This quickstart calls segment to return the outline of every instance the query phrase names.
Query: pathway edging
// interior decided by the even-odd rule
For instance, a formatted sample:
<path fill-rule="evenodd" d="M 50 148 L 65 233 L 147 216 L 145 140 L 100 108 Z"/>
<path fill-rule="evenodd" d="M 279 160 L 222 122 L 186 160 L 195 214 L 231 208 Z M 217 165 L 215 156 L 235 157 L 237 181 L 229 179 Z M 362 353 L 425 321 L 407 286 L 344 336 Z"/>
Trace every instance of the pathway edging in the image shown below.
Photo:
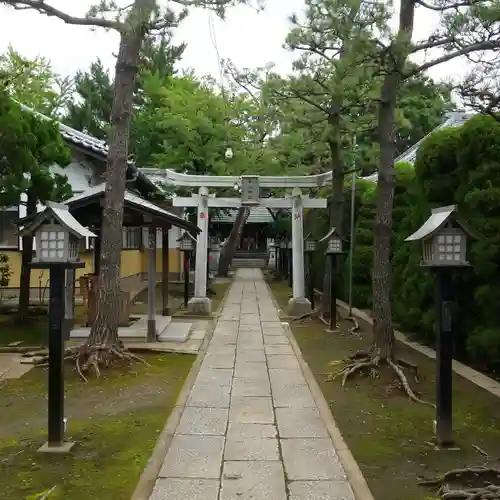
<path fill-rule="evenodd" d="M 286 321 L 282 324 L 286 325 L 285 332 L 289 339 L 309 388 L 325 425 L 353 490 L 356 500 L 375 500 L 362 473 L 355 459 L 345 441 L 340 430 L 337 425 L 329 406 L 320 388 L 312 371 L 304 358 L 290 326 Z M 274 296 L 271 289 L 268 285 L 270 295 L 277 310 L 280 311 L 281 309 Z"/>
<path fill-rule="evenodd" d="M 500 398 L 500 383 L 478 371 L 458 361 L 453 360 L 452 368 L 454 372 L 495 396 Z M 395 337 L 398 341 L 431 359 L 436 359 L 436 352 L 431 348 L 412 341 L 402 332 L 395 330 Z M 366 327 L 371 328 L 373 325 L 373 320 L 367 314 L 353 306 L 352 311 L 353 315 Z M 337 300 L 337 305 L 345 315 L 348 311 L 348 306 L 344 301 Z"/>
<path fill-rule="evenodd" d="M 362 473 L 355 459 L 342 436 L 341 432 L 337 425 L 327 402 L 309 366 L 303 357 L 299 346 L 287 322 L 286 331 L 300 366 L 318 409 L 342 464 L 355 496 L 356 500 L 375 500 Z"/>
<path fill-rule="evenodd" d="M 163 429 L 158 438 L 154 449 L 140 477 L 137 485 L 130 500 L 149 500 L 160 470 L 182 415 L 188 399 L 201 367 L 218 320 L 216 319 L 210 326 L 205 336 L 204 340 L 197 357 L 193 363 L 180 392 L 175 405 Z"/>

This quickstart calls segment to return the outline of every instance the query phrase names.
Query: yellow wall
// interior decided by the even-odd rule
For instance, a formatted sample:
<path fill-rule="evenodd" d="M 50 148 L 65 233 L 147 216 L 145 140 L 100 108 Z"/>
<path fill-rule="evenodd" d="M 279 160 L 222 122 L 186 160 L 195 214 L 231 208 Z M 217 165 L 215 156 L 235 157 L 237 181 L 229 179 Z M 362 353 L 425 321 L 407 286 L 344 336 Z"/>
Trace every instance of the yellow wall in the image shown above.
<path fill-rule="evenodd" d="M 169 273 L 177 273 L 180 271 L 179 256 L 180 250 L 177 248 L 169 248 Z M 148 273 L 148 259 L 149 251 L 145 249 L 142 253 L 141 269 L 143 273 Z M 162 255 L 162 249 L 157 249 L 156 254 L 156 267 L 157 273 L 161 273 L 163 268 Z"/>
<path fill-rule="evenodd" d="M 125 277 L 147 272 L 147 251 L 135 250 L 123 250 L 121 254 L 121 277 Z M 11 276 L 9 284 L 9 288 L 19 288 L 21 265 L 21 251 L 0 251 L 0 253 L 7 255 L 11 272 Z M 33 269 L 31 273 L 30 287 L 34 288 L 45 287 L 48 283 L 49 274 L 48 270 Z M 76 270 L 76 277 L 93 272 L 94 268 L 92 251 L 80 252 L 80 260 L 85 263 L 85 267 Z M 169 272 L 174 273 L 179 272 L 179 249 L 169 249 Z M 161 273 L 162 267 L 161 248 L 156 251 L 157 271 Z"/>

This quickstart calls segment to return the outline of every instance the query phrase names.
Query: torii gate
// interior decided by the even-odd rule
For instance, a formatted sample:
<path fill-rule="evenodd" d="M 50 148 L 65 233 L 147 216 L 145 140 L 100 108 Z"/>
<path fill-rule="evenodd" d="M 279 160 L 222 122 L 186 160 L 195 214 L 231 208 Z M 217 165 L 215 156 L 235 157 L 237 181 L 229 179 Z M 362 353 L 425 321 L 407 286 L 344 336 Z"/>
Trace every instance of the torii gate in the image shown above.
<path fill-rule="evenodd" d="M 285 208 L 292 209 L 292 240 L 293 296 L 289 302 L 289 314 L 300 315 L 311 311 L 311 303 L 305 296 L 304 259 L 303 208 L 327 208 L 327 199 L 314 199 L 302 194 L 301 188 L 314 188 L 331 185 L 331 172 L 308 176 L 260 176 L 256 175 L 226 176 L 195 175 L 178 173 L 173 171 L 153 168 L 142 168 L 142 172 L 147 175 L 174 185 L 180 186 L 199 187 L 199 193 L 190 197 L 173 197 L 173 205 L 179 207 L 198 207 L 197 224 L 201 231 L 197 238 L 194 297 L 188 302 L 188 312 L 208 315 L 211 311 L 211 299 L 207 297 L 206 282 L 208 239 L 208 208 L 238 208 L 242 205 L 247 206 L 261 206 L 273 209 Z M 209 195 L 208 187 L 227 188 L 227 187 L 242 186 L 242 199 L 230 198 L 217 198 L 213 195 Z M 271 188 L 292 188 L 291 196 L 284 198 L 260 198 L 259 193 L 260 187 Z"/>

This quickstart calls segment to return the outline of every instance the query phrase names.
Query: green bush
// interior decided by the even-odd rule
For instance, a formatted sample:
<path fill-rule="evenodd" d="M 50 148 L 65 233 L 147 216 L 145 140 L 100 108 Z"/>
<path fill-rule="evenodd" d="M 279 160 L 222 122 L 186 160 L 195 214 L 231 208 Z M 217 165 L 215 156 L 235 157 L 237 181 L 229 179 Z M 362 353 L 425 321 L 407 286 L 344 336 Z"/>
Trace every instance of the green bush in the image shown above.
<path fill-rule="evenodd" d="M 435 280 L 431 271 L 420 266 L 421 246 L 403 241 L 425 221 L 433 207 L 457 204 L 461 213 L 486 239 L 471 243 L 469 255 L 471 266 L 469 270 L 455 273 L 453 280 L 455 305 L 453 313 L 456 356 L 483 368 L 494 369 L 500 367 L 500 290 L 498 283 L 500 276 L 500 124 L 490 117 L 477 116 L 462 126 L 438 130 L 423 141 L 418 152 L 415 165 L 396 164 L 397 177 L 394 198 L 392 248 L 392 299 L 394 321 L 404 330 L 415 334 L 420 341 L 432 344 L 435 340 Z M 373 253 L 373 226 L 375 211 L 375 184 L 360 183 L 357 194 L 359 206 L 356 215 L 356 242 L 353 265 L 354 285 L 354 305 L 364 308 L 371 306 L 371 273 Z"/>
<path fill-rule="evenodd" d="M 418 340 L 432 345 L 435 341 L 435 279 L 431 270 L 421 267 L 421 246 L 403 241 L 427 220 L 432 208 L 456 203 L 462 215 L 484 236 L 482 240 L 471 242 L 469 254 L 470 268 L 455 273 L 453 277 L 454 300 L 453 323 L 456 357 L 484 369 L 494 370 L 500 368 L 500 257 L 500 124 L 491 117 L 476 116 L 460 127 L 441 129 L 428 136 L 421 144 L 414 165 L 396 164 L 396 182 L 394 197 L 392 247 L 392 298 L 394 322 L 403 330 L 416 336 Z M 360 308 L 370 308 L 372 300 L 372 271 L 376 183 L 359 181 L 356 188 L 355 237 L 353 264 L 353 304 Z M 327 211 L 322 216 L 311 216 L 307 226 L 318 238 L 329 230 Z M 316 286 L 321 289 L 326 267 L 322 248 L 318 253 L 315 268 Z M 344 212 L 344 233 L 349 241 L 350 187 L 346 181 Z M 349 262 L 346 256 L 342 271 L 342 298 L 347 299 Z"/>

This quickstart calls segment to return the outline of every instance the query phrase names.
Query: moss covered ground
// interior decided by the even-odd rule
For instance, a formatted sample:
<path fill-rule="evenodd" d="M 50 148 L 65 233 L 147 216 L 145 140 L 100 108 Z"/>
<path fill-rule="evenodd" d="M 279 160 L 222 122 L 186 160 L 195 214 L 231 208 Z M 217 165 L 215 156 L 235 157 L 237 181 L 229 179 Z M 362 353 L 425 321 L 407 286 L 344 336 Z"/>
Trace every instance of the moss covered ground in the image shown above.
<path fill-rule="evenodd" d="M 130 498 L 142 471 L 169 416 L 194 359 L 192 355 L 162 354 L 146 356 L 149 366 L 140 364 L 106 370 L 99 379 L 92 379 L 86 384 L 79 379 L 72 365 L 66 366 L 66 414 L 68 418 L 68 439 L 77 443 L 72 454 L 65 456 L 41 455 L 36 450 L 46 441 L 47 385 L 47 374 L 44 368 L 33 369 L 21 378 L 0 383 L 0 499 L 5 500 L 32 500 L 43 497 L 44 493 L 55 487 L 48 500 L 68 499 L 75 500 L 124 500 Z"/>
<path fill-rule="evenodd" d="M 311 368 L 331 409 L 333 416 L 361 469 L 376 500 L 422 500 L 435 497 L 435 492 L 417 485 L 419 476 L 432 477 L 448 470 L 467 466 L 484 464 L 486 459 L 478 448 L 488 454 L 493 465 L 499 466 L 500 434 L 500 399 L 455 374 L 453 381 L 454 428 L 458 451 L 439 451 L 432 445 L 434 412 L 432 407 L 412 403 L 398 386 L 392 372 L 382 370 L 378 379 L 361 376 L 353 377 L 343 388 L 339 379 L 330 382 L 326 382 L 327 374 L 337 369 L 330 362 L 341 360 L 359 350 L 369 348 L 371 341 L 371 332 L 359 332 L 358 336 L 347 333 L 352 322 L 341 322 L 342 334 L 325 333 L 325 326 L 319 322 L 312 321 L 302 324 L 291 324 L 293 333 L 307 362 Z M 397 345 L 399 356 L 419 365 L 421 381 L 417 384 L 412 381 L 412 385 L 425 400 L 434 401 L 435 385 L 435 362 L 406 346 Z M 284 312 L 291 290 L 284 282 L 275 282 L 270 284 L 275 298 Z"/>

